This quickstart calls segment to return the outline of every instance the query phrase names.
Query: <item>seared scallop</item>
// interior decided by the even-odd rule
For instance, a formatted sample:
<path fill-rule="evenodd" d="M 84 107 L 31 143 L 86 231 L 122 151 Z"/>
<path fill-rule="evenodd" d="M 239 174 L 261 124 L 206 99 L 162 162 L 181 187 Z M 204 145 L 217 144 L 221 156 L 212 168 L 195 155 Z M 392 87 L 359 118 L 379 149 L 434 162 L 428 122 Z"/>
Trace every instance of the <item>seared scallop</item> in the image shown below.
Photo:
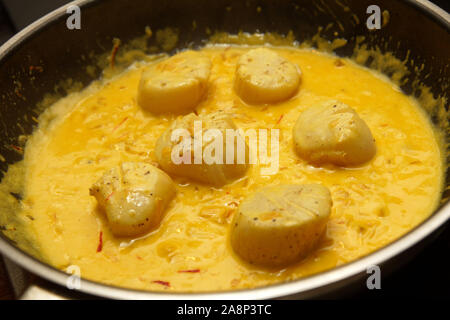
<path fill-rule="evenodd" d="M 245 102 L 253 104 L 265 104 L 281 102 L 290 98 L 297 92 L 300 82 L 301 72 L 297 66 L 271 50 L 266 48 L 257 48 L 249 51 L 241 56 L 237 64 L 235 75 L 235 91 Z"/>
<path fill-rule="evenodd" d="M 182 114 L 190 112 L 199 104 L 207 89 L 207 82 L 210 74 L 211 62 L 209 58 L 198 52 L 192 51 L 185 51 L 159 63 L 151 66 L 146 70 L 142 74 L 138 90 L 138 104 L 143 108 L 153 113 L 169 113 Z"/>
<path fill-rule="evenodd" d="M 252 264 L 268 267 L 280 267 L 300 261 L 315 248 L 326 227 L 332 204 L 330 193 L 326 187 L 316 184 L 306 185 L 282 185 L 265 187 L 246 198 L 240 205 L 234 217 L 231 232 L 231 245 L 238 256 Z"/>
<path fill-rule="evenodd" d="M 376 148 L 375 141 L 369 128 L 365 122 L 352 108 L 345 104 L 335 100 L 331 100 L 321 105 L 309 108 L 300 115 L 293 129 L 293 137 L 296 151 L 300 156 L 308 161 L 316 164 L 329 163 L 341 166 L 351 166 L 363 164 L 371 159 L 376 154 Z"/>
<path fill-rule="evenodd" d="M 237 132 L 237 128 L 232 120 L 227 114 L 212 113 L 205 116 L 199 116 L 192 114 L 176 119 L 157 141 L 155 150 L 156 158 L 163 170 L 171 174 L 216 186 L 221 186 L 244 176 L 248 168 L 248 147 L 243 137 Z M 233 138 L 227 142 L 227 136 Z"/>
<path fill-rule="evenodd" d="M 105 172 L 103 176 L 90 188 L 90 194 L 96 198 L 99 205 L 105 212 L 111 229 L 113 234 L 117 236 L 135 236 L 146 233 L 159 226 L 165 210 L 167 206 L 175 194 L 175 186 L 171 178 L 165 173 L 159 169 L 147 163 L 135 162 L 126 162 Z"/>

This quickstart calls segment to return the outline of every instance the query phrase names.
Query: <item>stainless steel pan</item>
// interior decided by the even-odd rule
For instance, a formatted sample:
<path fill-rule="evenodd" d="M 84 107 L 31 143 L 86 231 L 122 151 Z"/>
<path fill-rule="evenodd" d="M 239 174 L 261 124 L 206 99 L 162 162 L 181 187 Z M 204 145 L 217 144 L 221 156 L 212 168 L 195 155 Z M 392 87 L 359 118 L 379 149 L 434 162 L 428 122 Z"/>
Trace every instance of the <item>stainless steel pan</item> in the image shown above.
<path fill-rule="evenodd" d="M 414 65 L 407 65 L 413 72 L 408 76 L 411 84 L 417 78 L 429 87 L 436 97 L 448 97 L 450 73 L 450 15 L 427 1 L 376 1 L 379 6 L 390 13 L 389 23 L 380 30 L 369 32 L 365 26 L 366 10 L 372 1 L 361 0 L 335 1 L 277 1 L 189 0 L 167 1 L 83 0 L 70 3 L 81 7 L 81 30 L 68 30 L 66 24 L 68 6 L 57 9 L 23 30 L 0 48 L 0 124 L 0 152 L 7 162 L 0 162 L 0 169 L 5 172 L 9 165 L 21 159 L 21 155 L 7 147 L 16 141 L 21 132 L 15 124 L 19 122 L 27 133 L 33 132 L 33 123 L 23 118 L 24 114 L 38 115 L 35 105 L 63 79 L 70 78 L 86 85 L 101 73 L 99 67 L 94 74 L 85 72 L 84 66 L 94 62 L 96 56 L 110 51 L 112 38 L 117 36 L 124 42 L 143 34 L 144 27 L 148 25 L 154 30 L 166 27 L 174 27 L 181 31 L 178 48 L 201 45 L 203 40 L 208 38 L 207 28 L 235 33 L 241 30 L 250 32 L 269 31 L 285 34 L 291 30 L 299 41 L 309 38 L 316 33 L 318 27 L 333 23 L 333 27 L 323 32 L 322 37 L 333 39 L 334 32 L 349 40 L 346 46 L 335 50 L 338 55 L 347 56 L 351 54 L 358 35 L 365 35 L 365 43 L 373 47 L 378 45 L 387 51 L 393 51 L 396 57 L 403 59 L 409 50 L 410 57 L 418 65 L 424 63 L 425 71 L 419 74 L 414 73 Z M 112 298 L 141 299 L 228 299 L 304 298 L 322 296 L 350 286 L 357 281 L 363 281 L 367 276 L 366 269 L 372 265 L 379 265 L 385 273 L 401 265 L 436 236 L 448 223 L 450 215 L 450 177 L 447 173 L 441 205 L 432 216 L 400 239 L 365 257 L 332 270 L 292 282 L 249 290 L 195 294 L 180 294 L 147 292 L 117 288 L 82 279 L 80 291 L 96 296 Z M 11 260 L 30 272 L 61 286 L 66 286 L 68 275 L 45 264 L 23 251 L 13 242 L 0 232 L 0 252 Z M 437 126 L 442 126 L 449 144 L 449 130 L 443 126 L 448 119 L 442 119 L 442 113 L 431 112 L 430 116 Z M 43 66 L 43 71 L 31 82 L 28 68 L 32 65 Z M 407 84 L 401 88 L 408 94 L 420 94 Z M 21 84 L 21 95 L 14 94 L 18 80 Z M 352 14 L 356 15 L 361 21 L 357 25 Z M 197 28 L 193 31 L 192 20 L 196 20 Z M 62 96 L 66 93 L 63 89 L 57 89 Z M 347 5 L 350 10 L 346 10 L 341 4 Z M 449 108 L 448 101 L 445 106 L 447 113 Z"/>

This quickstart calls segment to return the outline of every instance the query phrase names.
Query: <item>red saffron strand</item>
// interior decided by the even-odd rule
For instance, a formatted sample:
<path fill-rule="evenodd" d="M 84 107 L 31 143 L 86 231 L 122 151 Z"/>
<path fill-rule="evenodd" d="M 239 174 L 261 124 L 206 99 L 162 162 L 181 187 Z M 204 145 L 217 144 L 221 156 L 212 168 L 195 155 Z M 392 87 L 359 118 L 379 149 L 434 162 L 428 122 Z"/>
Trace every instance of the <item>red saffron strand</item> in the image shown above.
<path fill-rule="evenodd" d="M 114 132 L 122 125 L 128 120 L 128 117 L 126 117 L 113 129 L 113 133 Z"/>
<path fill-rule="evenodd" d="M 190 270 L 179 270 L 178 273 L 199 273 L 200 271 L 200 269 L 194 269 Z"/>
<path fill-rule="evenodd" d="M 275 123 L 278 124 L 279 124 L 283 118 L 284 116 L 284 114 L 282 114 L 279 118 L 277 122 Z"/>
<path fill-rule="evenodd" d="M 114 69 L 115 63 L 115 61 L 116 55 L 121 43 L 119 39 L 114 39 L 113 43 L 113 47 L 110 59 L 110 63 L 111 69 Z"/>
<path fill-rule="evenodd" d="M 114 191 L 110 194 L 109 194 L 105 200 L 106 201 L 107 201 L 113 196 L 115 192 Z"/>
<path fill-rule="evenodd" d="M 13 145 L 10 146 L 15 150 L 19 152 L 23 152 L 23 149 L 20 147 Z"/>
<path fill-rule="evenodd" d="M 156 280 L 152 281 L 152 283 L 153 283 L 162 285 L 166 287 L 170 287 L 170 283 L 166 281 Z"/>
<path fill-rule="evenodd" d="M 103 233 L 104 232 L 100 231 L 99 236 L 99 241 L 97 249 L 97 252 L 101 252 L 103 247 Z"/>

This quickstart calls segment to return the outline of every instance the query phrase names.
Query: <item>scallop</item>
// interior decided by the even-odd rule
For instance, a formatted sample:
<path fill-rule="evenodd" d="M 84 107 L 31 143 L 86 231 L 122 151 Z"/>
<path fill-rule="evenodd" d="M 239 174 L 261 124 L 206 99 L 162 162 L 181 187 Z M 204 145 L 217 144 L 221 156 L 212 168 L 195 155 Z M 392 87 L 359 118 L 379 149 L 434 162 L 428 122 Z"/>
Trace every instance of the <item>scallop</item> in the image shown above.
<path fill-rule="evenodd" d="M 90 188 L 90 194 L 96 198 L 99 206 L 103 209 L 106 214 L 112 233 L 116 236 L 123 237 L 136 236 L 146 233 L 159 226 L 165 211 L 170 201 L 175 195 L 175 186 L 171 178 L 161 170 L 149 164 L 141 162 L 125 162 L 118 166 L 112 168 L 104 173 L 102 177 Z"/>
<path fill-rule="evenodd" d="M 367 124 L 352 108 L 345 104 L 336 100 L 332 100 L 317 106 L 308 109 L 301 113 L 293 129 L 293 137 L 295 148 L 299 156 L 312 163 L 316 164 L 329 163 L 341 166 L 354 166 L 363 164 L 373 158 L 376 152 L 375 140 Z"/>
<path fill-rule="evenodd" d="M 233 219 L 231 230 L 231 244 L 236 254 L 249 263 L 266 267 L 282 267 L 300 261 L 305 257 L 315 248 L 324 232 L 332 206 L 332 202 L 329 190 L 324 186 L 316 184 L 306 184 L 304 185 L 279 185 L 265 187 L 254 193 L 242 201 Z"/>
<path fill-rule="evenodd" d="M 248 158 L 249 150 L 244 138 L 238 133 L 237 128 L 229 115 L 220 113 L 212 113 L 204 116 L 192 114 L 176 119 L 157 141 L 155 151 L 157 161 L 164 171 L 172 175 L 187 178 L 191 180 L 215 186 L 222 186 L 243 177 L 249 168 Z M 200 132 L 197 137 L 195 132 Z M 227 134 L 230 138 L 227 142 Z"/>
<path fill-rule="evenodd" d="M 297 91 L 299 87 L 301 78 L 300 68 L 272 50 L 265 48 L 258 48 L 249 51 L 241 56 L 237 64 L 235 75 L 235 81 L 234 85 L 236 93 L 246 102 L 252 104 L 264 104 L 277 103 L 291 98 Z"/>

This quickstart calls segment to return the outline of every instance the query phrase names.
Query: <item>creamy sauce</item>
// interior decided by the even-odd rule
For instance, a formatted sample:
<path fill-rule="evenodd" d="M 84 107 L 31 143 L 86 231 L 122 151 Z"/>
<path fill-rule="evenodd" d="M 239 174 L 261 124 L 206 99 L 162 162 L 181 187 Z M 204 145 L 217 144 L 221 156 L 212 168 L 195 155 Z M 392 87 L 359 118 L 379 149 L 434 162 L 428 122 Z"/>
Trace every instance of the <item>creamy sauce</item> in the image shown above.
<path fill-rule="evenodd" d="M 102 83 L 98 82 L 81 92 L 59 101 L 42 116 L 41 125 L 28 142 L 25 152 L 26 177 L 22 216 L 33 216 L 27 230 L 33 234 L 39 251 L 49 263 L 63 270 L 73 264 L 80 268 L 82 277 L 114 285 L 148 290 L 181 291 L 210 291 L 255 287 L 296 279 L 341 265 L 365 255 L 387 244 L 410 230 L 428 217 L 436 206 L 440 196 L 443 172 L 441 153 L 431 124 L 415 100 L 403 94 L 396 85 L 380 74 L 361 67 L 349 60 L 307 49 L 274 48 L 278 53 L 299 66 L 303 74 L 299 93 L 288 101 L 277 105 L 261 106 L 245 105 L 233 91 L 233 79 L 237 58 L 249 48 L 236 46 L 213 46 L 202 49 L 213 61 L 208 97 L 196 108 L 199 115 L 219 110 L 233 114 L 236 125 L 245 130 L 251 128 L 280 128 L 280 171 L 274 176 L 261 176 L 259 165 L 254 165 L 244 178 L 230 185 L 216 189 L 176 177 L 177 196 L 168 209 L 159 229 L 139 239 L 118 239 L 111 234 L 104 214 L 98 209 L 96 200 L 89 195 L 89 188 L 107 169 L 124 161 L 155 161 L 153 150 L 157 139 L 175 118 L 171 116 L 154 116 L 143 111 L 136 103 L 136 93 L 144 63 L 137 63 L 122 74 Z M 283 183 L 319 183 L 328 187 L 332 193 L 333 207 L 326 234 L 317 250 L 304 260 L 283 270 L 269 270 L 248 265 L 233 254 L 228 238 L 229 226 L 237 204 L 246 196 L 265 185 Z M 308 107 L 330 99 L 337 99 L 354 108 L 369 126 L 376 140 L 377 154 L 370 162 L 360 167 L 347 169 L 330 166 L 314 167 L 299 158 L 293 150 L 292 128 L 300 113 Z"/>

